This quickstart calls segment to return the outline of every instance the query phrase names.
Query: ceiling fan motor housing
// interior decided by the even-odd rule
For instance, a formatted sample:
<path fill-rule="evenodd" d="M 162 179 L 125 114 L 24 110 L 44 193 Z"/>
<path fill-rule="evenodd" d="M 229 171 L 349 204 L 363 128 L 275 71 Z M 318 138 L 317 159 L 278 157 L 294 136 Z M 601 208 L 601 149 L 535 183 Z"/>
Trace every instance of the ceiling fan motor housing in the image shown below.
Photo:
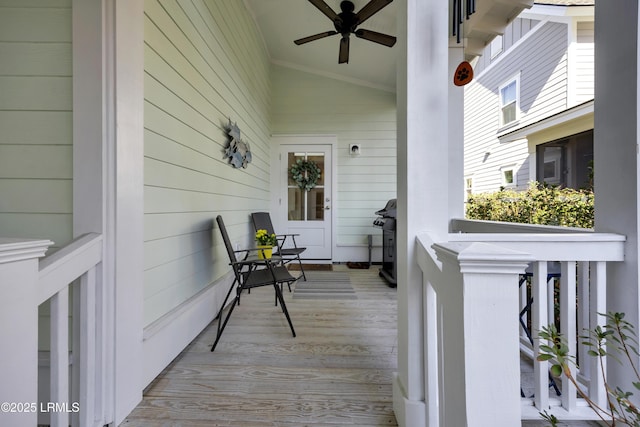
<path fill-rule="evenodd" d="M 351 1 L 345 0 L 340 3 L 340 7 L 342 12 L 338 14 L 339 19 L 334 20 L 334 26 L 337 32 L 339 32 L 344 37 L 348 37 L 350 33 L 355 32 L 356 28 L 359 23 L 356 14 L 354 13 L 355 7 Z"/>

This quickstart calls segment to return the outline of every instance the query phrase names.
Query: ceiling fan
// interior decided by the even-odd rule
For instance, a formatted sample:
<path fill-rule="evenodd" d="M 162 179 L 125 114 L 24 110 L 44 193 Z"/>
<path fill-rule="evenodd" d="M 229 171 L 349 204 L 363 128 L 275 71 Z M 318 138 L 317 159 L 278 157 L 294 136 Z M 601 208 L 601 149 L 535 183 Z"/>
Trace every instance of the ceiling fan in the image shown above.
<path fill-rule="evenodd" d="M 355 6 L 352 1 L 345 0 L 340 3 L 341 13 L 335 13 L 333 9 L 326 4 L 324 0 L 307 0 L 333 21 L 335 30 L 328 31 L 302 38 L 294 41 L 295 45 L 300 45 L 323 38 L 339 34 L 341 34 L 339 53 L 339 64 L 348 63 L 349 57 L 349 36 L 353 33 L 357 37 L 387 46 L 392 47 L 396 41 L 396 37 L 381 33 L 369 30 L 356 28 L 394 0 L 371 0 L 358 12 L 354 13 Z"/>

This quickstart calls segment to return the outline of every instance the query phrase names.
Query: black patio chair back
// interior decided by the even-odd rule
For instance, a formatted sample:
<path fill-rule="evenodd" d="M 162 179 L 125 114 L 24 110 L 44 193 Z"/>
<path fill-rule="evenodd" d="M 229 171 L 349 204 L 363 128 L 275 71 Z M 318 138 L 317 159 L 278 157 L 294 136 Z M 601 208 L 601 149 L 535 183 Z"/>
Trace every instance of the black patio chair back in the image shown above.
<path fill-rule="evenodd" d="M 300 256 L 306 249 L 306 247 L 298 247 L 295 238 L 300 234 L 279 234 L 275 232 L 268 212 L 254 212 L 251 215 L 255 230 L 264 229 L 270 234 L 276 234 L 277 240 L 277 252 L 274 254 L 282 259 L 283 264 L 287 264 L 293 261 L 297 261 L 299 265 L 303 279 L 306 281 L 306 277 Z M 291 240 L 291 244 L 286 243 L 289 237 Z"/>
<path fill-rule="evenodd" d="M 277 265 L 269 260 L 257 258 L 257 249 L 234 250 L 230 240 L 223 220 L 221 216 L 217 216 L 216 220 L 227 251 L 234 274 L 234 280 L 226 295 L 217 315 L 218 323 L 216 339 L 210 351 L 214 351 L 234 309 L 239 304 L 242 291 L 257 287 L 270 285 L 274 287 L 276 298 L 276 306 L 278 301 L 295 338 L 296 334 L 282 294 L 281 288 L 284 283 L 290 284 L 296 280 L 283 265 Z M 229 298 L 235 288 L 236 294 L 223 321 L 223 314 Z M 240 261 L 237 256 L 238 252 L 245 254 Z"/>
<path fill-rule="evenodd" d="M 240 272 L 237 264 L 238 260 L 237 261 L 236 253 L 234 250 L 227 232 L 222 216 L 218 215 L 216 219 L 228 256 L 230 260 L 230 263 L 234 269 L 234 273 L 237 277 Z"/>

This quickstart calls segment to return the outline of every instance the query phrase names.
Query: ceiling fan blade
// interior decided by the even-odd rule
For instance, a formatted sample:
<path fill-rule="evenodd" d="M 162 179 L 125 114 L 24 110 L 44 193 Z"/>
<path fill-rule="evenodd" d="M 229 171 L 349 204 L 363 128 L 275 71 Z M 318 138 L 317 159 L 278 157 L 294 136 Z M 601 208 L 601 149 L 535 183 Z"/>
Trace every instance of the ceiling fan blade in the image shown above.
<path fill-rule="evenodd" d="M 346 63 L 348 63 L 349 57 L 349 37 L 343 37 L 340 42 L 339 59 L 339 64 Z"/>
<path fill-rule="evenodd" d="M 307 0 L 311 3 L 330 19 L 333 21 L 340 19 L 338 15 L 334 12 L 332 8 L 326 4 L 323 0 Z"/>
<path fill-rule="evenodd" d="M 371 41 L 380 44 L 391 47 L 396 43 L 396 37 L 381 33 L 369 30 L 363 29 L 359 29 L 354 33 L 357 37 Z"/>
<path fill-rule="evenodd" d="M 361 24 L 373 15 L 383 8 L 389 4 L 394 0 L 372 0 L 364 6 L 361 10 L 357 12 L 356 16 L 358 20 L 358 25 Z"/>
<path fill-rule="evenodd" d="M 320 33 L 296 40 L 293 42 L 297 45 L 300 45 L 306 43 L 323 38 L 334 35 L 339 34 L 335 31 L 325 31 L 327 32 Z"/>

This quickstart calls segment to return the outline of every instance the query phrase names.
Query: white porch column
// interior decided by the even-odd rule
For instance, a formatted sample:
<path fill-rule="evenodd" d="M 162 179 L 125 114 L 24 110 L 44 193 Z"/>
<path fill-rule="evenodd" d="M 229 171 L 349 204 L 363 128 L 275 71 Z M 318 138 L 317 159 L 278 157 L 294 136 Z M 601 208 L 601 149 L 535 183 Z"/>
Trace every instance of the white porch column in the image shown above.
<path fill-rule="evenodd" d="M 0 426 L 31 427 L 37 425 L 38 405 L 38 309 L 37 288 L 39 276 L 38 258 L 44 256 L 46 249 L 54 242 L 48 241 L 27 241 L 16 239 L 0 239 L 0 341 L 1 345 L 0 386 Z"/>
<path fill-rule="evenodd" d="M 103 397 L 102 410 L 118 425 L 141 399 L 143 387 L 142 374 L 143 292 L 143 152 L 144 0 L 73 0 L 74 154 L 74 236 L 94 231 L 103 235 L 103 269 L 98 272 L 97 305 L 106 307 L 105 312 L 97 313 L 106 327 L 96 332 L 96 339 L 113 352 L 101 355 L 102 370 L 107 373 L 101 380 Z"/>
<path fill-rule="evenodd" d="M 640 328 L 639 297 L 639 241 L 640 169 L 638 159 L 639 87 L 639 30 L 638 2 L 625 0 L 611 0 L 596 3 L 595 8 L 595 123 L 594 132 L 595 200 L 595 231 L 620 233 L 626 236 L 624 263 L 609 263 L 607 270 L 607 311 L 626 312 L 627 318 L 636 328 Z M 631 375 L 625 375 L 624 365 L 609 363 L 609 375 L 614 385 L 620 385 L 623 390 L 632 391 Z M 640 396 L 634 395 L 637 402 Z"/>
<path fill-rule="evenodd" d="M 422 273 L 416 261 L 416 234 L 427 231 L 436 238 L 444 240 L 448 230 L 449 208 L 448 185 L 449 171 L 448 118 L 448 53 L 449 3 L 441 0 L 398 0 L 398 71 L 397 75 L 398 217 L 398 372 L 394 379 L 394 409 L 399 425 L 417 427 L 426 425 L 424 354 L 424 326 L 422 284 Z"/>

